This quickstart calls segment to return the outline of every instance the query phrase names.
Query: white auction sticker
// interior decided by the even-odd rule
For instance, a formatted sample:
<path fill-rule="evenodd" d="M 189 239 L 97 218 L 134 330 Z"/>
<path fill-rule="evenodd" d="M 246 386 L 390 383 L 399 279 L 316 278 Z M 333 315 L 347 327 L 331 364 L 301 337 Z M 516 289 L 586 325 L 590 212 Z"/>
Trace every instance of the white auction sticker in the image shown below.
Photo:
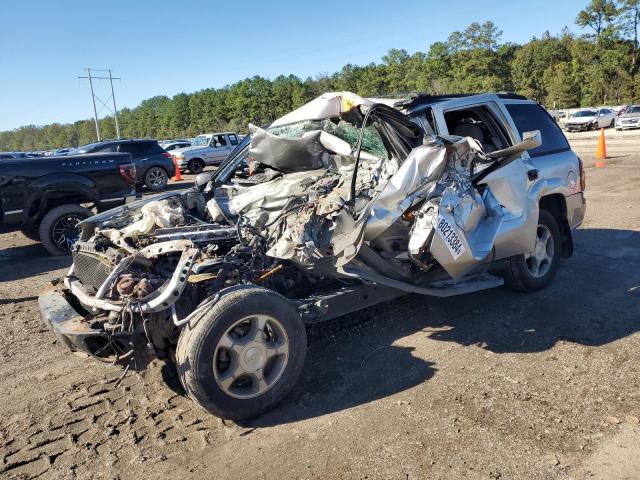
<path fill-rule="evenodd" d="M 457 260 L 465 251 L 465 247 L 460 238 L 452 226 L 448 223 L 446 219 L 441 216 L 439 216 L 436 223 L 436 230 L 441 237 L 455 260 Z"/>

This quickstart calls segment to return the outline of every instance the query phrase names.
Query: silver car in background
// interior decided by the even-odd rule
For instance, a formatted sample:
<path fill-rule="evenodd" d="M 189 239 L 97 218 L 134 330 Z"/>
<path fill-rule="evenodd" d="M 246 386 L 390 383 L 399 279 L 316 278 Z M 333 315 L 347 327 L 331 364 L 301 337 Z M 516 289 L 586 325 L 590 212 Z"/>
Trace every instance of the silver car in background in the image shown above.
<path fill-rule="evenodd" d="M 191 173 L 196 174 L 200 173 L 204 170 L 205 166 L 219 165 L 238 144 L 240 140 L 235 132 L 223 132 L 219 133 L 211 133 L 199 135 L 192 141 L 190 147 L 173 149 L 171 153 L 181 171 L 187 170 Z"/>
<path fill-rule="evenodd" d="M 619 130 L 629 129 L 640 128 L 640 105 L 633 105 L 626 108 L 622 114 L 616 119 L 615 126 L 616 130 L 621 131 Z"/>
<path fill-rule="evenodd" d="M 568 119 L 565 124 L 565 129 L 567 132 L 580 131 L 587 131 L 602 128 L 614 127 L 616 116 L 612 109 L 604 108 L 597 109 L 599 110 L 591 109 L 579 110 Z"/>

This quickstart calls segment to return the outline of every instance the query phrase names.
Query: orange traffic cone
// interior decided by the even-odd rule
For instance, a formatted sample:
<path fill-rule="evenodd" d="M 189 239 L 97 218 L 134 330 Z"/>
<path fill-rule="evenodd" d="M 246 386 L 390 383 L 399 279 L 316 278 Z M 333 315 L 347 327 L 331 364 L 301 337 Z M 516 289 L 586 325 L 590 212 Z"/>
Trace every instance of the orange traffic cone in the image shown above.
<path fill-rule="evenodd" d="M 181 173 L 175 156 L 172 156 L 175 169 L 175 173 L 174 180 L 179 181 L 183 180 L 182 179 Z"/>
<path fill-rule="evenodd" d="M 596 155 L 596 159 L 599 160 L 595 164 L 596 167 L 603 167 L 607 165 L 605 161 L 607 157 L 606 150 L 606 146 L 604 128 L 602 128 L 600 134 Z"/>

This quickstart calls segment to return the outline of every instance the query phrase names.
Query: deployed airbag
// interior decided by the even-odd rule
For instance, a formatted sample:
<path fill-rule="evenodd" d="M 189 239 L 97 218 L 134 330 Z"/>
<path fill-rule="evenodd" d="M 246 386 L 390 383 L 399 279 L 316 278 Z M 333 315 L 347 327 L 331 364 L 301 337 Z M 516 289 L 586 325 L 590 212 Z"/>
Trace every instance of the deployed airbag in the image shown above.
<path fill-rule="evenodd" d="M 284 173 L 289 173 L 323 168 L 327 168 L 329 160 L 327 151 L 320 141 L 321 131 L 305 132 L 302 137 L 296 139 L 279 137 L 253 125 L 249 125 L 251 140 L 249 151 L 250 157 L 262 164 L 269 166 Z"/>

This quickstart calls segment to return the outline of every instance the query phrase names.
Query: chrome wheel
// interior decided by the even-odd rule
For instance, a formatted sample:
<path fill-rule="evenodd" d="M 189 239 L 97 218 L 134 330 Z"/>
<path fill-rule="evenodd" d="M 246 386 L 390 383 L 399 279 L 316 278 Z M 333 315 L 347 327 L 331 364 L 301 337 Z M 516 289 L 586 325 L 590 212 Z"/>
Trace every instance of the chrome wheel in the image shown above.
<path fill-rule="evenodd" d="M 63 216 L 56 220 L 51 229 L 51 238 L 57 247 L 65 251 L 70 251 L 73 244 L 78 240 L 80 233 L 79 223 L 87 217 L 72 214 L 68 214 Z"/>
<path fill-rule="evenodd" d="M 540 224 L 537 228 L 536 243 L 534 249 L 531 253 L 525 254 L 525 261 L 528 269 L 532 276 L 539 278 L 543 277 L 550 270 L 554 257 L 554 240 L 550 229 L 545 225 Z"/>
<path fill-rule="evenodd" d="M 148 187 L 154 190 L 161 190 L 167 185 L 168 179 L 167 175 L 163 169 L 156 167 L 149 169 L 146 175 L 146 183 Z"/>
<path fill-rule="evenodd" d="M 284 328 L 279 321 L 269 315 L 251 315 L 240 320 L 232 325 L 220 339 L 214 353 L 214 377 L 219 387 L 228 395 L 237 398 L 243 399 L 255 397 L 262 394 L 271 388 L 283 374 L 287 365 L 289 353 L 289 342 Z"/>

